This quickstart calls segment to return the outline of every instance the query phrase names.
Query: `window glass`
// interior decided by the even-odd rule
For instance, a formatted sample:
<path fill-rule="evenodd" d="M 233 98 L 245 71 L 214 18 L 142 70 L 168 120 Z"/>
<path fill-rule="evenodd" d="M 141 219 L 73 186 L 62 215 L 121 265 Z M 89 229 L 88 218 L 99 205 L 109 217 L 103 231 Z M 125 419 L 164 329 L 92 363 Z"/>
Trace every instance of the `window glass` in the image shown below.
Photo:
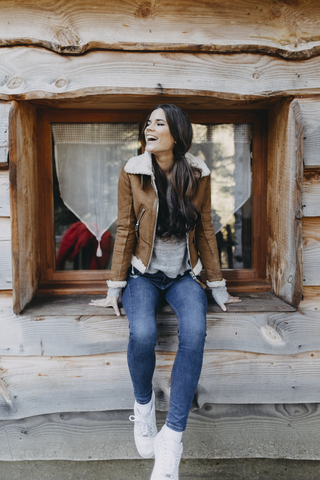
<path fill-rule="evenodd" d="M 117 206 L 117 187 L 119 174 L 122 166 L 129 158 L 138 154 L 139 144 L 138 140 L 140 124 L 136 123 L 88 123 L 59 123 L 52 124 L 53 142 L 53 168 L 54 214 L 55 261 L 56 270 L 93 270 L 110 268 L 112 257 L 114 238 L 116 230 Z"/>
<path fill-rule="evenodd" d="M 111 268 L 114 238 L 116 233 L 117 201 L 117 186 L 120 169 L 129 158 L 140 153 L 139 135 L 140 123 L 52 123 L 53 143 L 54 236 L 55 246 L 55 270 L 86 270 L 107 269 Z M 247 269 L 252 268 L 252 126 L 248 124 L 193 124 L 194 137 L 191 153 L 203 159 L 211 171 L 212 211 L 213 222 L 217 240 L 222 269 Z"/>
<path fill-rule="evenodd" d="M 251 153 L 252 133 L 252 128 L 250 124 L 223 124 L 219 125 L 201 124 L 193 124 L 193 142 L 191 153 L 205 160 L 211 172 L 212 217 L 218 245 L 221 267 L 225 269 L 238 269 L 251 268 L 252 232 L 252 157 Z"/>

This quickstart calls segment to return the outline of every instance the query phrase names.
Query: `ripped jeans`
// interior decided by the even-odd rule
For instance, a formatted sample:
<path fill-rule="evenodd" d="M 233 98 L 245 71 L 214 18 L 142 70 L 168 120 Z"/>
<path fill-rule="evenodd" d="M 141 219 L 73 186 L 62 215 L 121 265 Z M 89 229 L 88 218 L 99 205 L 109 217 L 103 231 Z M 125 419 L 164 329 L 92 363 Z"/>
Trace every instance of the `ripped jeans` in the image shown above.
<path fill-rule="evenodd" d="M 160 271 L 155 274 L 142 274 L 134 268 L 134 273 L 129 276 L 127 285 L 123 293 L 122 302 L 129 321 L 130 334 L 127 355 L 129 369 L 134 389 L 134 394 L 138 403 L 145 404 L 150 401 L 152 392 L 152 380 L 155 367 L 155 349 L 157 333 L 156 314 L 163 296 L 172 308 L 178 318 L 178 336 L 179 344 L 172 370 L 169 408 L 166 420 L 166 425 L 176 431 L 185 431 L 189 412 L 201 372 L 206 331 L 207 298 L 204 289 L 194 280 L 188 272 L 173 279 L 168 277 Z"/>

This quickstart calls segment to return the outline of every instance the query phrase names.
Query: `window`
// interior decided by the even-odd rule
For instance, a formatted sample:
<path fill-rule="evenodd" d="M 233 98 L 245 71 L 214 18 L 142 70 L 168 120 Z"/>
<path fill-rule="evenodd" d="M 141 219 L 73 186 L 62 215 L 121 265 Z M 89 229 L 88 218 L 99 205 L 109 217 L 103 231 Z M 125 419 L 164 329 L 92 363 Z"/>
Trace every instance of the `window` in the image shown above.
<path fill-rule="evenodd" d="M 112 260 L 112 251 L 116 224 L 117 181 L 121 166 L 132 156 L 142 152 L 138 140 L 139 130 L 148 112 L 115 111 L 101 112 L 48 110 L 39 114 L 39 136 L 42 140 L 39 152 L 40 221 L 43 229 L 41 237 L 41 275 L 40 288 L 41 292 L 64 293 L 105 293 L 105 283 Z M 243 291 L 267 291 L 271 288 L 265 280 L 266 274 L 266 165 L 267 161 L 266 142 L 266 122 L 264 113 L 260 111 L 241 112 L 191 111 L 189 115 L 193 125 L 194 137 L 191 153 L 205 159 L 212 172 L 212 197 L 213 215 L 222 267 L 230 290 Z"/>

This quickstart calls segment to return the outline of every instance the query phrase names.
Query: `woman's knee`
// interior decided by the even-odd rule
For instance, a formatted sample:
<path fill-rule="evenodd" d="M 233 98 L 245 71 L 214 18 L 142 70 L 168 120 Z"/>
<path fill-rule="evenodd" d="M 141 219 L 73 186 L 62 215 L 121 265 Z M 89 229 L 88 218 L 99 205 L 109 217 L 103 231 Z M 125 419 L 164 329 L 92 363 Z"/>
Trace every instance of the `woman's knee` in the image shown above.
<path fill-rule="evenodd" d="M 156 326 L 154 325 L 138 324 L 140 325 L 130 326 L 130 340 L 131 344 L 141 345 L 143 347 L 154 346 L 156 342 L 157 332 Z"/>
<path fill-rule="evenodd" d="M 191 328 L 185 328 L 180 330 L 178 334 L 179 342 L 180 347 L 184 347 L 190 350 L 195 350 L 203 349 L 205 341 L 206 335 L 206 329 L 205 325 L 198 324 Z"/>

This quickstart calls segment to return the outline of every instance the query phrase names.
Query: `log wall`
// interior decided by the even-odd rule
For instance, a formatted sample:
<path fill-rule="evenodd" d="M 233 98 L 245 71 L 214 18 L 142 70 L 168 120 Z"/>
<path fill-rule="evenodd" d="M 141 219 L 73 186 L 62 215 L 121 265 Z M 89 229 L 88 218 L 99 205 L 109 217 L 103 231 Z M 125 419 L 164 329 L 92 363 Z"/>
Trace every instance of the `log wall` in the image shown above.
<path fill-rule="evenodd" d="M 70 4 L 45 1 L 40 6 L 16 1 L 13 20 L 11 2 L 5 0 L 2 5 L 0 59 L 0 100 L 15 103 L 11 119 L 11 213 L 8 199 L 9 171 L 0 172 L 0 460 L 138 458 L 133 442 L 132 427 L 127 418 L 131 412 L 133 397 L 125 358 L 128 330 L 126 317 L 117 318 L 111 313 L 70 313 L 58 308 L 52 313 L 14 315 L 32 296 L 37 285 L 38 265 L 37 248 L 40 231 L 36 221 L 36 111 L 29 101 L 37 106 L 113 108 L 152 104 L 164 98 L 188 104 L 190 108 L 229 108 L 264 107 L 269 109 L 268 274 L 276 293 L 286 299 L 301 300 L 297 311 L 208 313 L 208 334 L 203 369 L 184 441 L 185 457 L 216 458 L 268 457 L 273 458 L 319 459 L 320 351 L 320 217 L 319 208 L 320 80 L 319 4 L 313 1 L 267 3 L 260 1 L 216 3 L 179 1 L 107 2 L 98 6 L 75 0 Z M 163 424 L 169 396 L 170 373 L 177 344 L 175 318 L 167 313 L 160 316 L 155 382 L 159 427 Z M 0 163 L 7 160 L 7 123 L 9 104 L 0 104 Z M 11 246 L 13 251 L 15 294 L 11 295 Z M 20 213 L 31 212 L 32 232 L 28 232 L 29 218 Z M 30 196 L 24 178 L 32 178 Z"/>
<path fill-rule="evenodd" d="M 30 1 L 15 1 L 13 10 L 11 0 L 3 0 L 1 7 L 0 29 L 2 46 L 38 46 L 64 54 L 80 54 L 92 49 L 131 50 L 137 51 L 174 50 L 199 52 L 204 51 L 226 53 L 252 52 L 277 55 L 289 58 L 308 58 L 319 53 L 320 6 L 317 1 L 307 0 L 276 2 L 265 2 L 261 0 L 235 0 L 231 2 L 215 2 L 179 0 L 175 2 L 166 2 L 162 0 L 138 0 L 134 2 L 129 1 L 87 2 L 83 0 L 76 0 L 54 4 L 49 0 L 42 1 L 40 5 Z"/>

